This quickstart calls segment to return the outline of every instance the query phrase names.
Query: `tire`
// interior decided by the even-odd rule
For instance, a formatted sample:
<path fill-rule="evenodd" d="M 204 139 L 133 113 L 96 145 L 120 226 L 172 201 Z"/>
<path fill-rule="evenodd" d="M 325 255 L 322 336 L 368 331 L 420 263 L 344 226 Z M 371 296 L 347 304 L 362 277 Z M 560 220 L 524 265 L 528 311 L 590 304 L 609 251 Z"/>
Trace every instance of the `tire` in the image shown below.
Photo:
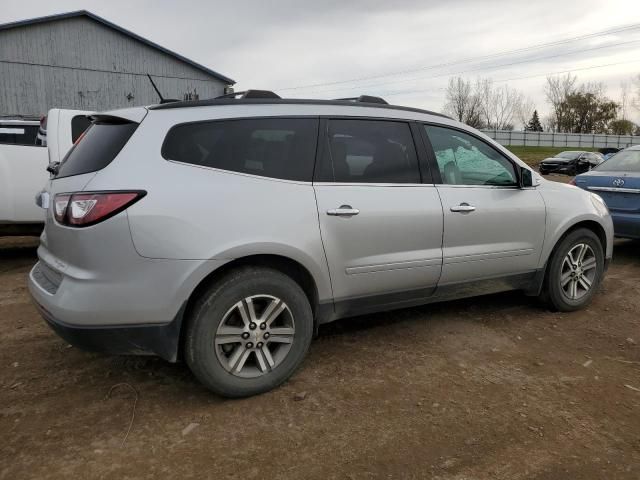
<path fill-rule="evenodd" d="M 603 248 L 599 238 L 593 231 L 586 229 L 576 229 L 560 241 L 550 259 L 545 281 L 545 287 L 541 296 L 541 300 L 548 302 L 553 309 L 564 312 L 575 311 L 589 304 L 597 290 L 602 278 L 604 267 L 604 257 Z M 583 261 L 580 261 L 580 254 L 584 251 Z M 569 253 L 576 262 L 569 260 Z M 586 246 L 582 251 L 581 245 Z"/>
<path fill-rule="evenodd" d="M 233 398 L 250 396 L 266 392 L 280 385 L 290 377 L 302 362 L 308 350 L 313 334 L 313 315 L 307 296 L 295 281 L 281 272 L 263 267 L 243 267 L 229 273 L 209 287 L 198 299 L 188 320 L 185 336 L 185 352 L 186 362 L 196 377 L 210 390 L 225 397 Z M 264 327 L 271 317 L 272 323 Z"/>

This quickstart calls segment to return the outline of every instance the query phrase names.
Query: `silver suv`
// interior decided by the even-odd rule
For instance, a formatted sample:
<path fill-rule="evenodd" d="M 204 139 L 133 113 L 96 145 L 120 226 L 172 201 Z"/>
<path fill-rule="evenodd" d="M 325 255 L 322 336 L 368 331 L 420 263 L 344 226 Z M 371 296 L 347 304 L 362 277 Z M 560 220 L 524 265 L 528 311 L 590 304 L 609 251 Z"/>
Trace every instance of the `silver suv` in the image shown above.
<path fill-rule="evenodd" d="M 520 288 L 528 295 L 542 295 L 555 310 L 570 311 L 585 306 L 595 293 L 612 254 L 613 232 L 610 214 L 600 197 L 572 186 L 546 181 L 511 153 L 476 130 L 437 113 L 390 105 L 375 97 L 336 101 L 282 99 L 268 92 L 251 91 L 239 97 L 174 103 L 95 114 L 92 125 L 59 166 L 39 201 L 48 213 L 36 264 L 30 274 L 28 287 L 43 317 L 60 336 L 78 347 L 119 354 L 154 354 L 173 362 L 182 358 L 207 388 L 229 397 L 253 395 L 276 387 L 292 375 L 304 358 L 318 325 L 354 315 Z"/>

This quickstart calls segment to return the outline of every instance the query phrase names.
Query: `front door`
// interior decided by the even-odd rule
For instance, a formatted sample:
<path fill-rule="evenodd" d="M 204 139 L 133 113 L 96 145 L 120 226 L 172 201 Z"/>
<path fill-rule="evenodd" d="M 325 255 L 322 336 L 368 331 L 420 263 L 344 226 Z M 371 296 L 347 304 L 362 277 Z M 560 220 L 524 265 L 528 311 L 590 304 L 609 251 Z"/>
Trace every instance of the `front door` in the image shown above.
<path fill-rule="evenodd" d="M 396 305 L 428 296 L 434 291 L 441 273 L 442 255 L 442 207 L 435 185 L 422 184 L 412 133 L 409 124 L 404 122 L 350 119 L 336 119 L 326 121 L 321 139 L 323 144 L 314 184 L 316 195 L 321 233 L 329 266 L 336 308 L 341 315 L 354 309 L 360 312 Z"/>
<path fill-rule="evenodd" d="M 545 204 L 540 194 L 533 188 L 519 188 L 515 163 L 479 138 L 456 129 L 425 125 L 426 133 L 434 151 L 437 164 L 434 168 L 441 178 L 437 187 L 442 201 L 444 213 L 443 268 L 439 286 L 446 286 L 487 279 L 495 279 L 533 272 L 537 269 L 545 235 Z"/>

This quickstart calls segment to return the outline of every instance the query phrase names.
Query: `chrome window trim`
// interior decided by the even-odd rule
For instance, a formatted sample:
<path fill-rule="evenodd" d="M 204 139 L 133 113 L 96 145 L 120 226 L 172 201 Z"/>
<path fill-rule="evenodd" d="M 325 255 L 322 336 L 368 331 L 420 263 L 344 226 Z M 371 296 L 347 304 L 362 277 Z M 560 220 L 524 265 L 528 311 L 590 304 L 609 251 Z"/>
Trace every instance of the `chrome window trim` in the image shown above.
<path fill-rule="evenodd" d="M 623 193 L 627 193 L 640 194 L 640 189 L 623 188 L 617 187 L 606 187 L 588 186 L 587 188 L 588 190 L 597 191 L 612 192 Z"/>

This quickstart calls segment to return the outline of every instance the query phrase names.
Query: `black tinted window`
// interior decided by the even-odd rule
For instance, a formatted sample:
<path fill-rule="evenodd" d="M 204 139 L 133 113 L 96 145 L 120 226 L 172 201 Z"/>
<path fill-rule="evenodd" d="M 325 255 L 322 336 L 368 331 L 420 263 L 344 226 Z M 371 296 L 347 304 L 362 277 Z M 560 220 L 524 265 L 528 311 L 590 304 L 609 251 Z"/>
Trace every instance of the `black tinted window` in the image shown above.
<path fill-rule="evenodd" d="M 138 125 L 134 123 L 100 123 L 90 126 L 85 135 L 69 152 L 61 164 L 57 177 L 64 177 L 93 172 L 103 169 L 115 158 L 134 132 Z"/>
<path fill-rule="evenodd" d="M 0 144 L 27 145 L 36 145 L 36 136 L 38 132 L 38 125 L 22 125 L 0 124 Z"/>
<path fill-rule="evenodd" d="M 329 124 L 326 148 L 318 178 L 319 181 L 354 183 L 420 183 L 420 176 L 415 149 L 409 125 L 402 122 L 363 120 L 331 120 Z"/>
<path fill-rule="evenodd" d="M 305 181 L 311 181 L 315 157 L 317 134 L 317 119 L 305 118 L 257 118 L 253 119 L 226 120 L 203 122 L 179 125 L 171 129 L 165 140 L 162 151 L 164 158 L 191 164 L 281 179 Z"/>
<path fill-rule="evenodd" d="M 86 116 L 82 115 L 77 115 L 72 118 L 71 125 L 72 143 L 75 143 L 82 133 L 89 127 L 91 123 L 90 119 Z"/>

